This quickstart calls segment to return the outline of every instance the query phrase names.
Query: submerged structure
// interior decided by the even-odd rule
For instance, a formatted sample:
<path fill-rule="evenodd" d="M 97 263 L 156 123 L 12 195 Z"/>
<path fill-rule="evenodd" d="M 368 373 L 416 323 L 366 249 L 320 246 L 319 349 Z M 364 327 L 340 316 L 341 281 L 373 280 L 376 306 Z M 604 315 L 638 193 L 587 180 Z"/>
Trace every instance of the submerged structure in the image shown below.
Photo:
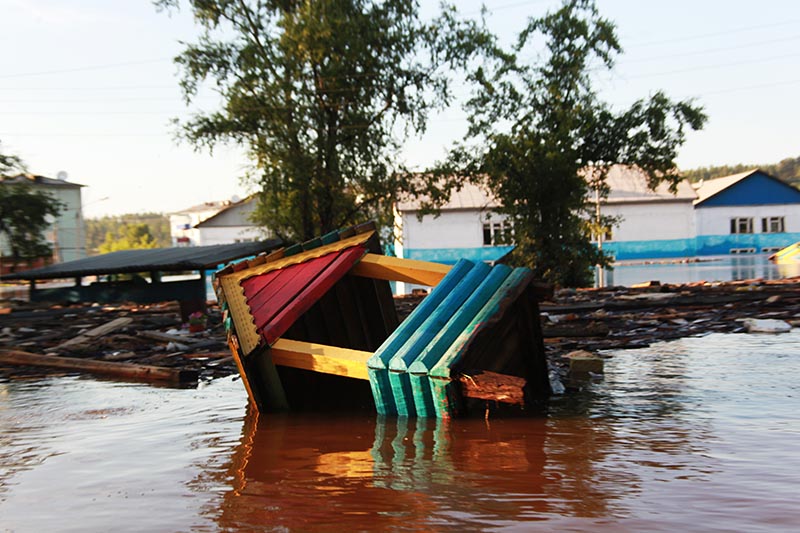
<path fill-rule="evenodd" d="M 229 266 L 216 274 L 214 283 L 228 330 L 228 342 L 251 400 L 259 410 L 366 408 L 388 415 L 448 418 L 499 403 L 524 407 L 551 394 L 538 313 L 537 287 L 530 270 L 463 260 L 452 266 L 384 256 L 373 223 L 340 231 Z M 398 320 L 390 285 L 391 281 L 433 286 L 433 290 L 401 324 Z"/>

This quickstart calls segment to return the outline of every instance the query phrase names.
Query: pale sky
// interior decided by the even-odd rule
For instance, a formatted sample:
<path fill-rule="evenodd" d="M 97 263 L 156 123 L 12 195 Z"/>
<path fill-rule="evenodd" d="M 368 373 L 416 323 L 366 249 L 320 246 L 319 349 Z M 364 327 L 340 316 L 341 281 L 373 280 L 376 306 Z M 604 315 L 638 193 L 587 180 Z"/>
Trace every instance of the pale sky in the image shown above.
<path fill-rule="evenodd" d="M 192 111 L 184 105 L 178 85 L 178 69 L 171 60 L 182 48 L 178 40 L 192 41 L 197 32 L 188 10 L 173 16 L 158 12 L 148 0 L 0 0 L 0 141 L 3 152 L 21 156 L 31 172 L 52 177 L 65 170 L 70 181 L 86 185 L 83 195 L 86 217 L 147 211 L 172 212 L 206 201 L 226 199 L 248 193 L 239 180 L 247 161 L 238 148 L 219 149 L 212 155 L 175 142 L 172 118 L 186 118 Z M 616 22 L 624 52 L 612 74 L 600 74 L 597 86 L 603 98 L 619 108 L 661 89 L 675 99 L 694 97 L 705 107 L 710 119 L 704 131 L 691 134 L 678 159 L 680 168 L 737 163 L 769 163 L 800 155 L 800 71 L 800 3 L 796 0 L 731 1 L 727 0 L 597 0 L 601 13 Z M 458 105 L 431 119 L 426 137 L 409 141 L 403 155 L 407 163 L 419 168 L 442 157 L 450 143 L 463 135 L 467 123 Z M 538 16 L 560 4 L 554 0 L 486 0 L 491 30 L 510 39 L 522 28 L 527 17 Z M 480 1 L 455 2 L 462 13 L 477 17 Z M 439 2 L 422 0 L 424 12 L 430 12 Z M 199 105 L 214 105 L 214 96 L 208 94 Z"/>

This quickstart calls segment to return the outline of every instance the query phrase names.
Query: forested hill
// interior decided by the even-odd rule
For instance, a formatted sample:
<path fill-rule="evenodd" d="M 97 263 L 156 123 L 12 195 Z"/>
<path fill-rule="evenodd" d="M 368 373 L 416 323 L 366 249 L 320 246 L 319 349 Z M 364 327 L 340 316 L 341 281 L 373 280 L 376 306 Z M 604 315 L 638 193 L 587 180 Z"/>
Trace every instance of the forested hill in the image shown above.
<path fill-rule="evenodd" d="M 751 169 L 758 168 L 771 175 L 790 183 L 796 187 L 800 188 L 800 157 L 794 158 L 787 158 L 775 164 L 744 164 L 703 167 L 692 169 L 682 171 L 683 175 L 691 181 L 696 182 L 705 179 L 710 179 L 740 173 Z"/>

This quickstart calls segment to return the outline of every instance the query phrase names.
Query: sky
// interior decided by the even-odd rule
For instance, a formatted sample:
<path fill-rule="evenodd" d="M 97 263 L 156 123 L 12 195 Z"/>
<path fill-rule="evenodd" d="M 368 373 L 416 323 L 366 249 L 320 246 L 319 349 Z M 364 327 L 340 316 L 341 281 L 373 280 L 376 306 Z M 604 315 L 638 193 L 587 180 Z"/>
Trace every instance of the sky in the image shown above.
<path fill-rule="evenodd" d="M 0 0 L 0 151 L 22 157 L 30 172 L 51 177 L 66 171 L 69 181 L 82 184 L 85 217 L 147 212 L 173 212 L 204 202 L 242 197 L 251 192 L 240 179 L 249 163 L 243 150 L 234 146 L 217 148 L 212 155 L 177 141 L 173 119 L 185 119 L 198 109 L 213 109 L 218 99 L 209 92 L 187 107 L 178 86 L 179 70 L 172 60 L 182 49 L 181 41 L 192 42 L 199 32 L 188 10 L 170 14 L 158 11 L 149 0 Z M 690 133 L 677 161 L 680 168 L 743 163 L 756 165 L 800 156 L 800 107 L 797 96 L 800 85 L 800 3 L 796 0 L 764 0 L 760 2 L 729 0 L 596 0 L 600 13 L 615 22 L 624 51 L 612 73 L 597 73 L 596 86 L 601 97 L 618 110 L 661 89 L 673 99 L 695 98 L 710 117 L 703 131 Z M 452 142 L 461 138 L 466 130 L 465 115 L 457 103 L 431 118 L 424 137 L 407 140 L 402 156 L 407 164 L 420 169 L 443 157 Z M 487 25 L 508 44 L 530 18 L 559 7 L 559 0 L 486 0 Z M 481 1 L 464 0 L 454 3 L 464 16 L 479 17 Z M 421 0 L 422 13 L 433 13 L 439 1 Z M 456 94 L 468 94 L 464 86 Z"/>

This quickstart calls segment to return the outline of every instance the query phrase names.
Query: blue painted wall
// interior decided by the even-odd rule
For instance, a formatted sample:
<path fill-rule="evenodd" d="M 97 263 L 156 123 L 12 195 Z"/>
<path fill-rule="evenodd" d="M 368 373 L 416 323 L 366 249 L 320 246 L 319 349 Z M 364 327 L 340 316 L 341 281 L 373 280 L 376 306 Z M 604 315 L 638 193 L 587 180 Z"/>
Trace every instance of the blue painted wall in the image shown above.
<path fill-rule="evenodd" d="M 687 257 L 696 255 L 696 241 L 693 237 L 684 239 L 638 241 L 612 242 L 603 243 L 603 249 L 612 255 L 618 260 L 649 259 L 656 258 L 670 258 Z"/>
<path fill-rule="evenodd" d="M 777 179 L 771 177 L 761 172 L 757 172 L 732 186 L 709 198 L 695 207 L 695 208 L 729 206 L 768 205 L 795 203 L 800 203 L 800 191 L 789 185 Z"/>
<path fill-rule="evenodd" d="M 602 246 L 619 261 L 718 255 L 728 255 L 733 248 L 755 248 L 758 254 L 764 248 L 781 248 L 800 241 L 800 233 L 768 233 L 763 234 L 708 235 L 685 239 L 617 242 L 607 242 Z M 511 250 L 512 246 L 498 246 L 496 247 L 428 249 L 405 249 L 405 258 L 428 261 L 452 265 L 462 258 L 477 261 L 496 261 Z"/>
<path fill-rule="evenodd" d="M 729 254 L 731 249 L 740 248 L 755 248 L 757 253 L 761 253 L 762 248 L 775 248 L 784 247 L 800 240 L 800 233 L 758 233 L 754 234 L 707 235 L 689 239 L 668 240 L 656 241 L 637 241 L 604 243 L 604 250 L 608 251 L 618 260 L 630 260 L 685 257 Z"/>
<path fill-rule="evenodd" d="M 512 246 L 487 246 L 475 248 L 453 248 L 431 249 L 405 249 L 403 257 L 409 259 L 421 260 L 446 264 L 450 265 L 454 264 L 460 259 L 465 259 L 482 262 L 489 261 L 494 261 L 501 258 L 514 248 Z"/>

